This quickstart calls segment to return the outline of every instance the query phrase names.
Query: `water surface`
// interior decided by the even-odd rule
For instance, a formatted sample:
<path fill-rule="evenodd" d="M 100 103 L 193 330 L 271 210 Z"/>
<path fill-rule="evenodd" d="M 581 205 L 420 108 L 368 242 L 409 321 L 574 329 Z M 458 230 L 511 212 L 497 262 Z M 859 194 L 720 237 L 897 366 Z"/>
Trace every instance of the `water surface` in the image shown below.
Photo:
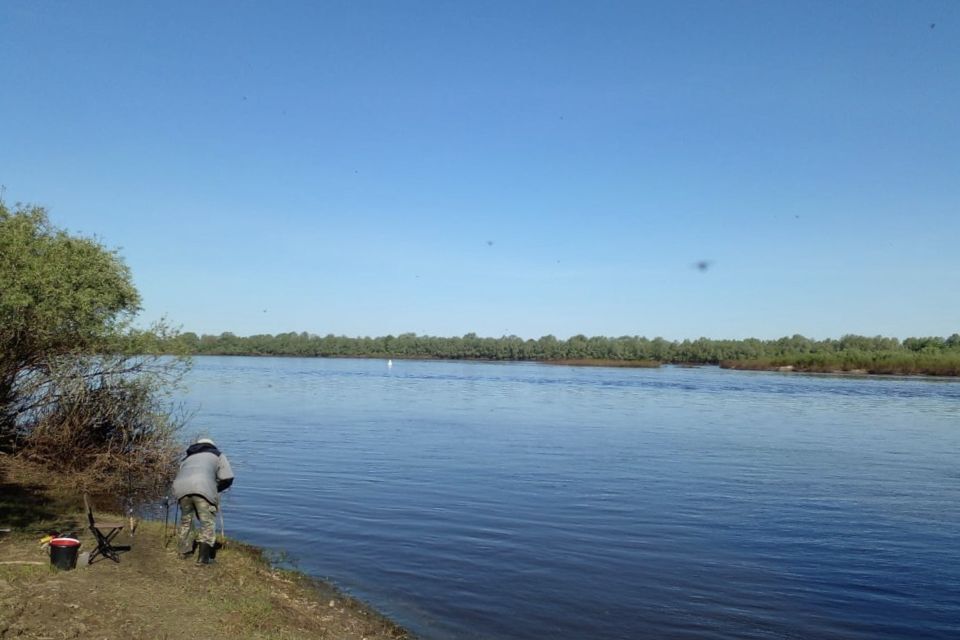
<path fill-rule="evenodd" d="M 227 533 L 288 555 L 300 570 L 329 579 L 425 638 L 960 638 L 960 421 L 960 383 L 939 380 L 855 378 L 697 369 L 604 369 L 525 364 L 438 362 L 359 360 L 199 357 L 190 376 L 187 404 L 197 411 L 193 428 L 209 430 L 230 458 L 239 479 L 224 505 Z"/>

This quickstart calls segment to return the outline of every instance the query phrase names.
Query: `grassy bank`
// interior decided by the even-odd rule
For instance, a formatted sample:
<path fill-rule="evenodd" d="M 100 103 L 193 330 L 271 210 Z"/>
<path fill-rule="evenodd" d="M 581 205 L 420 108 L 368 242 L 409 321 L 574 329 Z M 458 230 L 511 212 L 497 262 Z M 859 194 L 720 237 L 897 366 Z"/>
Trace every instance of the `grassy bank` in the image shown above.
<path fill-rule="evenodd" d="M 85 517 L 68 490 L 47 485 L 40 476 L 24 473 L 20 464 L 0 456 L 0 528 L 11 528 L 10 532 L 0 534 L 0 637 L 109 639 L 206 637 L 217 639 L 257 638 L 270 639 L 321 638 L 352 640 L 409 638 L 409 634 L 359 601 L 346 597 L 331 586 L 298 573 L 272 567 L 259 549 L 231 540 L 218 552 L 216 565 L 205 567 L 178 558 L 174 541 L 167 539 L 163 522 L 140 522 L 132 536 L 126 529 L 116 542 L 132 545 L 117 564 L 105 559 L 72 571 L 59 571 L 50 567 L 48 554 L 38 544 L 46 531 L 76 532 L 82 543 L 81 552 L 95 549 L 95 542 L 85 526 Z M 118 518 L 98 513 L 103 520 Z"/>
<path fill-rule="evenodd" d="M 834 354 L 802 354 L 777 357 L 721 361 L 720 366 L 724 368 L 747 370 L 783 370 L 812 373 L 858 373 L 878 375 L 916 375 L 939 376 L 960 376 L 960 355 L 952 353 L 936 354 L 906 354 L 899 352 L 866 353 L 862 352 L 847 352 Z"/>
<path fill-rule="evenodd" d="M 543 364 L 574 366 L 601 367 L 628 368 L 657 368 L 661 366 L 660 362 L 648 360 L 625 360 L 603 359 L 560 359 L 556 360 L 539 361 Z"/>

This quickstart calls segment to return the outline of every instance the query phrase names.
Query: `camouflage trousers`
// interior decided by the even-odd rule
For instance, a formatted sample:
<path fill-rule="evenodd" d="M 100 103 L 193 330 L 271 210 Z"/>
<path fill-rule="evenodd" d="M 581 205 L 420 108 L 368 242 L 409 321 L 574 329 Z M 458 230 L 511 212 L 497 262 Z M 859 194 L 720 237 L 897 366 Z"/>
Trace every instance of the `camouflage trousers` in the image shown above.
<path fill-rule="evenodd" d="M 179 551 L 184 554 L 189 553 L 193 550 L 194 538 L 200 543 L 215 544 L 215 530 L 217 506 L 209 502 L 200 495 L 189 495 L 182 497 L 179 501 L 181 514 L 178 532 Z M 194 532 L 194 517 L 200 522 L 199 529 Z"/>

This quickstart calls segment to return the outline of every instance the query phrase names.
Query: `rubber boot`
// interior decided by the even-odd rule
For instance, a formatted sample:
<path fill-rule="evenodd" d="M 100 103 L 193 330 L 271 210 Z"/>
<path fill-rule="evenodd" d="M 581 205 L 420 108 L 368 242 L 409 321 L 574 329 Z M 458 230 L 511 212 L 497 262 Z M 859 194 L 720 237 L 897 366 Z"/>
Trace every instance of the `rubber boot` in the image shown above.
<path fill-rule="evenodd" d="M 205 543 L 199 543 L 199 553 L 197 562 L 205 565 L 214 564 L 213 553 L 213 549 L 212 545 Z"/>

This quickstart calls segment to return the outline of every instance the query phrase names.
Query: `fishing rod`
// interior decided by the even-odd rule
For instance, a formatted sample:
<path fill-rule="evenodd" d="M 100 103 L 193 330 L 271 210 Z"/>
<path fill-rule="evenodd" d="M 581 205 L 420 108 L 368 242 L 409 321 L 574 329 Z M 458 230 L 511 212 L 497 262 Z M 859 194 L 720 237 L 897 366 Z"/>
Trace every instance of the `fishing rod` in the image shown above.
<path fill-rule="evenodd" d="M 164 548 L 167 548 L 169 543 L 170 537 L 168 534 L 169 516 L 170 497 L 168 494 L 164 499 L 165 516 L 164 529 Z"/>
<path fill-rule="evenodd" d="M 225 530 L 223 514 L 223 503 L 222 496 L 218 496 L 218 510 L 220 522 L 220 549 L 225 548 L 227 540 Z M 226 494 L 226 490 L 222 493 Z"/>

